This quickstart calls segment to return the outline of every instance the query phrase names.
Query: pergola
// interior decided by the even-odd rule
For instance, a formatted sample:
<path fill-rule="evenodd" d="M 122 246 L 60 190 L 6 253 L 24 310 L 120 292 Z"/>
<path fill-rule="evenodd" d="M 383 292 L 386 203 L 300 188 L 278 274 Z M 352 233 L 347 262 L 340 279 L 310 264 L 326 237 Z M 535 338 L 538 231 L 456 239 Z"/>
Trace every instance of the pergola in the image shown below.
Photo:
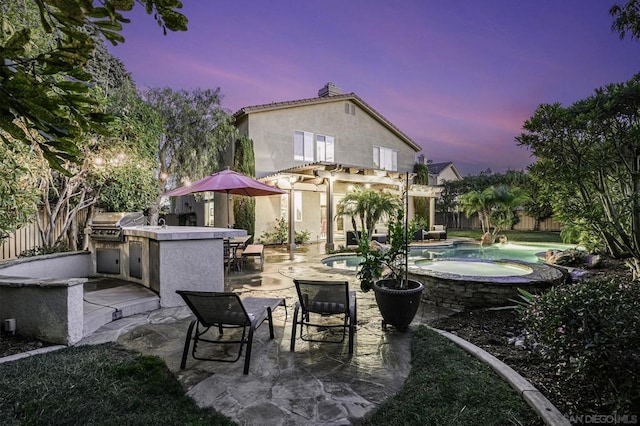
<path fill-rule="evenodd" d="M 401 193 L 406 183 L 406 172 L 401 172 L 332 163 L 315 162 L 282 170 L 259 179 L 264 182 L 278 187 L 289 192 L 288 221 L 289 227 L 288 232 L 290 253 L 293 254 L 295 248 L 294 207 L 291 192 L 295 190 L 304 191 L 325 192 L 327 200 L 326 209 L 326 218 L 334 218 L 334 207 L 332 202 L 335 184 L 339 182 L 351 185 L 364 185 L 386 191 Z M 410 183 L 407 194 L 411 197 L 427 197 L 430 201 L 430 210 L 429 225 L 433 225 L 435 221 L 435 198 L 441 193 L 441 188 Z M 333 226 L 327 226 L 326 243 L 327 250 L 335 249 Z M 412 179 L 416 174 L 410 173 L 408 178 Z"/>

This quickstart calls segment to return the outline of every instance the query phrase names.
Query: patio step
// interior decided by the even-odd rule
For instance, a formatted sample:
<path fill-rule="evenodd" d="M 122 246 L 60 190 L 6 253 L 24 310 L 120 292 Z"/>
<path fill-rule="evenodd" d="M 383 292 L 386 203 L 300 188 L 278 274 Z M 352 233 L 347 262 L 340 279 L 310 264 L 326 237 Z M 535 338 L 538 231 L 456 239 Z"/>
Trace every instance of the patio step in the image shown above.
<path fill-rule="evenodd" d="M 143 286 L 135 284 L 126 284 L 120 286 L 94 291 L 84 293 L 84 313 L 83 336 L 87 337 L 104 325 L 119 319 L 141 313 L 159 309 L 160 305 L 158 295 Z"/>

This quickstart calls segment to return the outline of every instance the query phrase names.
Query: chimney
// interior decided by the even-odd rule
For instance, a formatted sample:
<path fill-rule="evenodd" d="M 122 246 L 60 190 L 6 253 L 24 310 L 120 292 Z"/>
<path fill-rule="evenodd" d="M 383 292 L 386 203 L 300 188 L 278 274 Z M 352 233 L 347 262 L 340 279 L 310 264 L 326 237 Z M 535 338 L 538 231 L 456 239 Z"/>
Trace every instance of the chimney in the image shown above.
<path fill-rule="evenodd" d="M 318 91 L 318 96 L 321 97 L 328 97 L 342 94 L 342 90 L 333 83 L 329 82 L 322 88 Z"/>

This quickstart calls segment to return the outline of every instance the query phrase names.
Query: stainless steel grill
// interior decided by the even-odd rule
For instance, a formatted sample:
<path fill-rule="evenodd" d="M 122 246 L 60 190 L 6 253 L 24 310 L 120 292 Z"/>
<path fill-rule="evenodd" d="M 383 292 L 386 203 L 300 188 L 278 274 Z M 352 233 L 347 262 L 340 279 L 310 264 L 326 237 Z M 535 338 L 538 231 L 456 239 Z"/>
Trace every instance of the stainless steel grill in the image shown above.
<path fill-rule="evenodd" d="M 145 218 L 142 212 L 109 212 L 105 213 L 100 213 L 96 214 L 92 221 L 91 226 L 90 237 L 97 241 L 102 241 L 123 242 L 124 238 L 123 227 L 130 226 L 139 226 L 145 224 Z"/>

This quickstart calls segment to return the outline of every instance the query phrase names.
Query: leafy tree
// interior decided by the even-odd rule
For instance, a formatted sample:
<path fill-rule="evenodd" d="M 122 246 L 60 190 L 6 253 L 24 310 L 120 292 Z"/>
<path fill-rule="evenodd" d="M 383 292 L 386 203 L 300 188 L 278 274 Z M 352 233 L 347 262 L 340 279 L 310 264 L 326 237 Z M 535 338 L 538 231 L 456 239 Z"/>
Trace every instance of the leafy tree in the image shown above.
<path fill-rule="evenodd" d="M 33 177 L 35 169 L 35 155 L 22 145 L 9 146 L 0 140 L 0 174 L 2 178 L 0 182 L 0 242 L 11 232 L 20 226 L 31 222 L 36 211 L 36 203 L 39 197 L 37 190 L 33 184 Z"/>
<path fill-rule="evenodd" d="M 439 211 L 448 213 L 457 212 L 460 206 L 458 200 L 461 195 L 470 192 L 476 192 L 478 196 L 487 189 L 493 187 L 508 186 L 506 187 L 517 188 L 525 193 L 529 197 L 523 197 L 525 200 L 522 205 L 525 211 L 536 219 L 536 227 L 541 220 L 551 216 L 553 212 L 550 204 L 546 195 L 528 173 L 520 171 L 509 170 L 503 174 L 497 173 L 488 173 L 482 172 L 478 175 L 469 175 L 457 181 L 448 181 L 443 184 L 443 189 L 439 199 L 437 200 L 436 207 Z M 489 225 L 481 223 L 482 228 Z"/>
<path fill-rule="evenodd" d="M 640 39 L 640 2 L 637 0 L 630 0 L 625 4 L 621 5 L 617 4 L 610 8 L 610 13 L 614 18 L 614 22 L 612 25 L 612 30 L 618 32 L 621 39 L 625 37 L 627 32 L 631 34 L 631 38 Z"/>
<path fill-rule="evenodd" d="M 221 98 L 220 89 L 212 90 L 197 89 L 191 92 L 183 90 L 175 91 L 169 88 L 153 88 L 143 93 L 145 101 L 160 114 L 163 125 L 163 131 L 157 142 L 157 150 L 159 158 L 158 195 L 177 183 L 198 179 L 211 174 L 219 168 L 221 161 L 221 155 L 236 135 L 236 130 L 233 124 L 231 115 L 221 107 Z M 151 214 L 153 223 L 157 220 L 158 205 L 156 205 Z"/>
<path fill-rule="evenodd" d="M 612 84 L 596 90 L 594 95 L 565 108 L 558 104 L 542 104 L 525 124 L 527 132 L 517 137 L 518 144 L 528 147 L 538 160 L 529 170 L 544 191 L 550 195 L 555 214 L 562 222 L 582 229 L 599 240 L 609 254 L 616 258 L 625 258 L 636 280 L 640 277 L 640 73 L 626 83 Z"/>
<path fill-rule="evenodd" d="M 418 222 L 423 223 L 428 223 L 429 217 L 429 211 L 428 199 L 425 197 L 414 197 L 413 202 L 414 203 L 415 219 Z M 414 166 L 414 172 L 416 175 L 413 180 L 414 184 L 424 185 L 428 185 L 429 183 L 428 167 L 426 164 L 416 163 Z"/>
<path fill-rule="evenodd" d="M 144 6 L 164 30 L 186 30 L 187 19 L 175 10 L 183 5 L 177 0 L 103 0 L 96 6 L 92 0 L 26 0 L 22 2 L 0 2 L 0 139 L 9 146 L 22 143 L 28 146 L 35 146 L 54 169 L 65 171 L 63 164 L 67 161 L 77 161 L 80 151 L 77 145 L 81 137 L 90 131 L 101 133 L 106 131 L 104 126 L 108 118 L 100 109 L 100 105 L 92 96 L 90 85 L 91 75 L 83 68 L 94 50 L 95 43 L 88 28 L 103 36 L 114 45 L 125 40 L 120 33 L 123 23 L 128 23 L 122 12 L 130 11 L 136 2 Z M 48 32 L 50 42 L 37 49 L 32 49 L 38 31 Z M 33 25 L 20 25 L 22 16 L 32 17 L 37 7 L 38 21 Z"/>
<path fill-rule="evenodd" d="M 39 184 L 42 195 L 40 206 L 42 214 L 36 218 L 44 247 L 53 247 L 63 240 L 72 249 L 76 249 L 81 227 L 77 220 L 78 213 L 84 209 L 89 209 L 87 217 L 91 218 L 94 205 L 109 211 L 132 211 L 146 209 L 157 197 L 157 188 L 155 182 L 155 145 L 161 130 L 159 119 L 153 110 L 143 102 L 123 64 L 107 52 L 101 40 L 96 40 L 96 50 L 87 66 L 95 76 L 92 82 L 96 87 L 95 96 L 113 118 L 108 124 L 108 136 L 96 134 L 77 143 L 82 161 L 62 163 L 70 175 L 44 166 Z M 61 227 L 62 233 L 56 233 L 56 227 Z"/>
<path fill-rule="evenodd" d="M 459 202 L 465 213 L 469 216 L 476 212 L 479 216 L 483 232 L 490 234 L 490 243 L 494 242 L 501 229 L 508 229 L 513 226 L 515 217 L 514 209 L 527 201 L 529 197 L 524 191 L 519 188 L 505 185 L 500 185 L 496 186 L 491 186 L 481 191 L 474 190 L 461 195 L 459 198 Z"/>

